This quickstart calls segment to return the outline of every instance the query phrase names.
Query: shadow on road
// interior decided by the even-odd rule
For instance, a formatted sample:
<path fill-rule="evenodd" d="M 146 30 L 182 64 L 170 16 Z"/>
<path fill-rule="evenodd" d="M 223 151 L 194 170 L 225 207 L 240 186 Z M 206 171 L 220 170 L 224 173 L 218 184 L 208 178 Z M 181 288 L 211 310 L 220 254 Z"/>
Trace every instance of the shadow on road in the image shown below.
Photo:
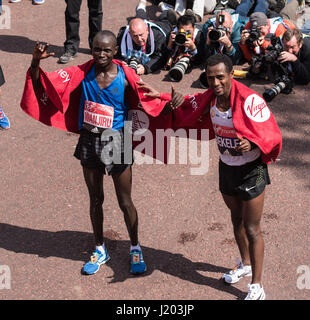
<path fill-rule="evenodd" d="M 17 253 L 34 254 L 44 258 L 51 257 L 55 257 L 86 262 L 89 258 L 90 254 L 89 249 L 93 247 L 93 237 L 92 233 L 76 231 L 60 231 L 54 232 L 43 230 L 38 230 L 1 223 L 0 224 L 0 247 L 6 250 L 12 251 Z M 229 270 L 223 267 L 201 262 L 193 262 L 182 255 L 173 253 L 166 251 L 143 246 L 143 253 L 148 269 L 144 277 L 151 275 L 153 271 L 158 270 L 162 272 L 196 284 L 208 286 L 218 290 L 227 292 L 235 296 L 240 299 L 245 297 L 243 292 L 232 286 L 226 286 L 222 280 L 202 275 L 198 272 L 213 272 L 222 273 Z M 122 282 L 129 278 L 136 277 L 129 273 L 129 241 L 116 239 L 118 240 L 113 239 L 114 231 L 105 233 L 113 236 L 111 238 L 106 238 L 105 242 L 110 254 L 111 258 L 107 265 L 115 273 L 111 277 L 110 283 Z M 206 299 L 208 297 L 201 297 Z"/>
<path fill-rule="evenodd" d="M 1 35 L 0 42 L 0 47 L 2 51 L 13 53 L 20 53 L 25 54 L 32 55 L 35 44 L 37 40 L 35 41 L 23 36 L 9 35 Z M 60 57 L 64 52 L 64 47 L 62 46 L 58 46 L 51 44 L 50 43 L 49 52 L 53 52 L 55 53 L 55 57 Z M 79 53 L 90 54 L 90 49 L 88 48 L 79 48 L 78 51 Z M 44 42 L 44 39 L 38 39 L 38 41 Z"/>

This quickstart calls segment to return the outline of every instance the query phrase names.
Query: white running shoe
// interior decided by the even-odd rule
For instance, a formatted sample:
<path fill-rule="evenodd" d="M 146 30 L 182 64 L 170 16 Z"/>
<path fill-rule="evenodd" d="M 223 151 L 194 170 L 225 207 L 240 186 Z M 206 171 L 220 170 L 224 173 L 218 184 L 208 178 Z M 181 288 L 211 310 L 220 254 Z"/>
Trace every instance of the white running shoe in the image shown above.
<path fill-rule="evenodd" d="M 223 275 L 222 278 L 226 283 L 231 284 L 236 283 L 241 279 L 244 277 L 247 277 L 252 276 L 252 270 L 250 265 L 248 265 L 244 266 L 242 262 L 238 259 L 237 260 L 237 265 L 231 270 Z"/>
<path fill-rule="evenodd" d="M 259 285 L 261 284 L 254 283 L 256 284 L 248 284 L 248 293 L 245 299 L 246 300 L 265 300 L 265 295 L 266 297 L 263 287 Z"/>

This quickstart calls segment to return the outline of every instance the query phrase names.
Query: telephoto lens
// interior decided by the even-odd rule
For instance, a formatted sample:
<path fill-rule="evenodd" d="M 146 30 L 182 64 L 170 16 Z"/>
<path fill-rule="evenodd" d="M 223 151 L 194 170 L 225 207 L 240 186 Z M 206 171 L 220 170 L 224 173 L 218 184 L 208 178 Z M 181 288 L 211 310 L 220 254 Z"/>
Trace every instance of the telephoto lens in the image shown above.
<path fill-rule="evenodd" d="M 285 82 L 281 82 L 283 81 L 279 82 L 270 89 L 266 90 L 263 94 L 263 98 L 268 102 L 272 101 L 281 91 L 285 89 L 286 85 Z"/>
<path fill-rule="evenodd" d="M 139 60 L 135 57 L 133 57 L 129 59 L 129 61 L 128 66 L 133 69 L 134 69 L 137 74 L 137 69 L 139 62 Z"/>
<path fill-rule="evenodd" d="M 168 74 L 168 78 L 169 77 L 171 81 L 177 82 L 181 81 L 188 67 L 190 62 L 190 58 L 187 56 L 183 56 L 183 57 L 179 59 L 179 60 L 170 70 Z"/>

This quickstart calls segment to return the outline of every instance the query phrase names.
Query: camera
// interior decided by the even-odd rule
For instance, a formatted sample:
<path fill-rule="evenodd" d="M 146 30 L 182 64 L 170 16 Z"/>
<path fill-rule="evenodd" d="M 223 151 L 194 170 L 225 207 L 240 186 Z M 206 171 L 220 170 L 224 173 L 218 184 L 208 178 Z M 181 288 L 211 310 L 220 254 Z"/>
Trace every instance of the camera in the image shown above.
<path fill-rule="evenodd" d="M 272 101 L 278 94 L 282 92 L 282 93 L 289 94 L 292 90 L 293 86 L 293 82 L 291 78 L 286 75 L 281 76 L 283 77 L 278 78 L 275 84 L 272 88 L 266 90 L 263 94 L 264 99 L 268 102 Z"/>
<path fill-rule="evenodd" d="M 168 74 L 168 78 L 169 77 L 171 81 L 177 82 L 181 81 L 190 63 L 190 56 L 188 55 L 182 55 L 170 70 Z"/>
<path fill-rule="evenodd" d="M 199 79 L 199 83 L 201 87 L 201 88 L 208 89 L 209 87 L 209 86 L 206 75 L 206 71 L 204 71 L 200 74 Z"/>
<path fill-rule="evenodd" d="M 251 27 L 249 34 L 249 38 L 247 40 L 248 43 L 251 44 L 255 41 L 256 41 L 260 38 L 261 34 L 261 32 L 258 28 L 257 26 L 257 22 L 255 21 Z"/>
<path fill-rule="evenodd" d="M 266 50 L 265 54 L 258 55 L 252 57 L 250 72 L 250 77 L 257 76 L 258 73 L 253 71 L 253 67 L 255 69 L 256 65 L 259 64 L 259 68 L 260 74 L 265 74 L 263 76 L 273 80 L 274 86 L 270 89 L 265 90 L 263 94 L 264 99 L 269 102 L 275 98 L 279 93 L 283 93 L 288 94 L 292 91 L 293 85 L 292 73 L 290 71 L 287 63 L 280 63 L 278 60 L 280 53 L 283 52 L 283 47 L 280 38 L 276 37 L 274 34 L 270 34 L 265 38 L 270 40 L 270 45 L 264 50 Z"/>
<path fill-rule="evenodd" d="M 275 35 L 271 35 L 270 40 L 271 44 L 266 48 L 267 53 L 264 56 L 265 61 L 270 63 L 276 61 L 278 58 L 281 52 L 284 50 L 280 38 L 276 37 Z"/>
<path fill-rule="evenodd" d="M 175 37 L 175 43 L 180 46 L 184 46 L 185 43 L 187 38 L 191 38 L 191 33 L 188 29 L 186 32 L 183 28 L 178 32 L 177 33 Z"/>
<path fill-rule="evenodd" d="M 225 36 L 226 32 L 227 32 L 227 28 L 224 27 L 223 24 L 225 21 L 225 16 L 223 15 L 219 15 L 218 22 L 219 22 L 219 26 L 217 28 L 210 30 L 209 34 L 208 35 L 211 42 L 217 42 L 221 37 Z"/>
<path fill-rule="evenodd" d="M 135 57 L 130 57 L 132 58 L 129 58 L 127 63 L 130 68 L 134 69 L 137 74 L 137 68 L 140 63 L 139 59 Z"/>
<path fill-rule="evenodd" d="M 270 41 L 271 43 L 266 49 L 267 52 L 259 58 L 263 66 L 269 66 L 271 72 L 274 79 L 274 86 L 270 89 L 265 90 L 263 94 L 264 99 L 269 102 L 275 98 L 279 93 L 283 93 L 288 94 L 292 91 L 293 85 L 293 81 L 291 72 L 289 70 L 287 63 L 280 63 L 278 60 L 279 54 L 283 51 L 283 47 L 280 39 L 274 35 L 270 35 Z"/>

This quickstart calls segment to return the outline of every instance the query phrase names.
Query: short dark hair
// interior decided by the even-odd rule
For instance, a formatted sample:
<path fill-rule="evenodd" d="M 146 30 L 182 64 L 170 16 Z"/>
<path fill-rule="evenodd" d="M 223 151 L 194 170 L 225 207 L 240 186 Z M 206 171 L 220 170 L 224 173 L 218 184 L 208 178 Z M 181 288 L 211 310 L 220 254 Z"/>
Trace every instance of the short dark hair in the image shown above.
<path fill-rule="evenodd" d="M 224 54 L 217 54 L 210 56 L 207 60 L 206 67 L 210 66 L 214 66 L 221 63 L 224 63 L 227 73 L 231 73 L 233 69 L 233 65 L 232 61 L 230 57 Z"/>
<path fill-rule="evenodd" d="M 195 24 L 195 18 L 191 15 L 182 15 L 184 16 L 180 16 L 177 21 L 177 28 L 179 28 L 181 26 L 188 25 L 192 25 L 194 28 Z"/>
<path fill-rule="evenodd" d="M 95 36 L 93 40 L 94 43 L 95 38 L 100 37 L 108 37 L 113 41 L 116 46 L 117 44 L 117 39 L 115 35 L 112 31 L 108 30 L 102 30 L 98 32 Z"/>
<path fill-rule="evenodd" d="M 298 44 L 299 45 L 303 43 L 303 35 L 301 31 L 299 29 L 295 28 L 294 29 L 290 29 L 286 30 L 282 37 L 282 40 L 289 41 L 295 36 L 296 39 Z"/>

